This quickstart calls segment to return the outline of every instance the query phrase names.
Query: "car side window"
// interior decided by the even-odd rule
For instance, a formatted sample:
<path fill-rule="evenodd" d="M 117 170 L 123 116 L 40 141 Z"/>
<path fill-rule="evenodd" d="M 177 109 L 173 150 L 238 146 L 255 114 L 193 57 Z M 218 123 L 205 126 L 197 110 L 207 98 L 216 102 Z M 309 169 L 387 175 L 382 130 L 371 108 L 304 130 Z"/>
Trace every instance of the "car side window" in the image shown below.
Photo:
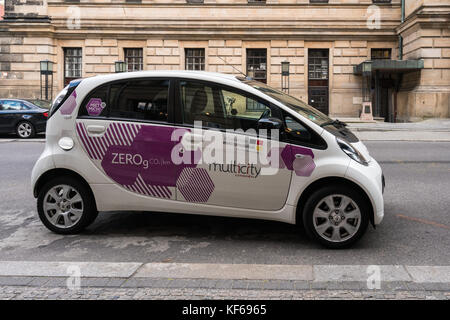
<path fill-rule="evenodd" d="M 183 123 L 192 125 L 196 121 L 201 121 L 203 127 L 223 129 L 238 129 L 247 130 L 251 128 L 257 129 L 258 120 L 262 117 L 271 117 L 271 109 L 265 104 L 234 90 L 222 87 L 218 85 L 186 80 L 180 82 L 181 100 L 183 108 Z"/>
<path fill-rule="evenodd" d="M 79 112 L 79 116 L 83 116 L 102 117 L 107 116 L 108 111 L 110 107 L 110 103 L 108 101 L 108 95 L 109 85 L 103 85 L 93 90 L 89 94 L 85 99 L 82 106 L 80 108 Z"/>
<path fill-rule="evenodd" d="M 20 110 L 22 109 L 22 105 L 21 102 L 18 101 L 4 100 L 3 105 L 4 110 Z"/>
<path fill-rule="evenodd" d="M 168 122 L 168 106 L 169 80 L 133 80 L 110 85 L 110 95 L 109 99 L 111 106 L 109 113 L 109 117 L 116 118 L 123 118 L 130 119 Z"/>
<path fill-rule="evenodd" d="M 180 81 L 181 100 L 183 108 L 183 112 L 182 114 L 184 123 L 192 125 L 196 122 L 200 121 L 202 122 L 202 126 L 207 127 L 224 129 L 228 128 L 224 114 L 225 113 L 224 106 L 220 103 L 219 92 L 216 87 L 199 82 L 193 81 Z"/>
<path fill-rule="evenodd" d="M 296 144 L 309 146 L 321 149 L 325 149 L 327 145 L 325 141 L 316 132 L 309 128 L 294 117 L 287 113 L 283 111 L 284 117 L 284 129 L 283 138 L 286 142 Z"/>
<path fill-rule="evenodd" d="M 220 89 L 222 102 L 225 106 L 226 113 L 225 114 L 229 121 L 232 125 L 231 129 L 243 129 L 244 131 L 250 129 L 257 129 L 258 125 L 258 120 L 262 118 L 268 118 L 272 116 L 272 112 L 269 106 L 252 98 L 237 92 L 224 89 Z"/>

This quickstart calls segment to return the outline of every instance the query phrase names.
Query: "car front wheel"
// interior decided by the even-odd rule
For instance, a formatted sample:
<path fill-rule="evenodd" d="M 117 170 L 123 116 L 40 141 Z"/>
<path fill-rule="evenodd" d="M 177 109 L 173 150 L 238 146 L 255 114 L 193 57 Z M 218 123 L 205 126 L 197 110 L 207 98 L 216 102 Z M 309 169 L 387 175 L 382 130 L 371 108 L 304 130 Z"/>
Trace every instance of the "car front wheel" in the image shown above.
<path fill-rule="evenodd" d="M 80 232 L 94 221 L 97 216 L 98 212 L 96 208 L 95 201 L 89 189 L 82 183 L 71 177 L 58 177 L 45 184 L 39 193 L 37 203 L 39 216 L 44 225 L 53 232 L 61 234 L 74 234 Z"/>
<path fill-rule="evenodd" d="M 303 215 L 303 221 L 306 232 L 309 236 L 328 248 L 342 248 L 350 246 L 358 240 L 365 232 L 368 225 L 370 213 L 370 206 L 367 199 L 361 195 L 358 191 L 350 187 L 344 186 L 328 186 L 320 189 L 314 192 L 305 204 Z"/>

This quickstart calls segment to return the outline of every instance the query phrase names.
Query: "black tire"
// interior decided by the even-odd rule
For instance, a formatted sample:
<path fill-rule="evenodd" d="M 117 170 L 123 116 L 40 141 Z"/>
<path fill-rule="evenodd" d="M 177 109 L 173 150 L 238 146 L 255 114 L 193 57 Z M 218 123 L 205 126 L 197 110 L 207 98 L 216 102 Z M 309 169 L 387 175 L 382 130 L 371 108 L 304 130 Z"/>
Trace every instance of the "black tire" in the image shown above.
<path fill-rule="evenodd" d="M 34 126 L 31 122 L 27 121 L 20 121 L 16 126 L 16 134 L 19 138 L 23 139 L 27 139 L 32 138 L 36 135 L 36 131 Z M 30 127 L 31 131 L 29 135 L 27 136 L 24 135 L 20 133 L 19 129 L 20 129 L 22 125 L 26 125 Z"/>
<path fill-rule="evenodd" d="M 80 232 L 94 222 L 98 214 L 94 198 L 89 188 L 83 183 L 73 177 L 64 176 L 53 179 L 45 184 L 39 192 L 37 200 L 37 208 L 40 220 L 50 230 L 59 234 L 75 234 Z M 83 208 L 81 218 L 71 227 L 64 228 L 56 226 L 50 222 L 44 212 L 44 199 L 48 191 L 52 188 L 59 185 L 68 185 L 77 191 L 81 196 L 83 203 Z"/>
<path fill-rule="evenodd" d="M 371 212 L 370 206 L 367 199 L 358 191 L 348 186 L 339 186 L 329 186 L 321 188 L 314 192 L 306 202 L 303 212 L 303 223 L 305 231 L 310 238 L 317 241 L 322 245 L 328 248 L 337 249 L 342 248 L 346 248 L 350 246 L 360 239 L 367 229 Z M 321 200 L 328 196 L 337 194 L 336 195 L 345 195 L 353 200 L 359 208 L 361 215 L 361 219 L 359 227 L 354 235 L 348 239 L 338 242 L 334 242 L 323 237 L 316 231 L 313 221 L 313 212 Z"/>

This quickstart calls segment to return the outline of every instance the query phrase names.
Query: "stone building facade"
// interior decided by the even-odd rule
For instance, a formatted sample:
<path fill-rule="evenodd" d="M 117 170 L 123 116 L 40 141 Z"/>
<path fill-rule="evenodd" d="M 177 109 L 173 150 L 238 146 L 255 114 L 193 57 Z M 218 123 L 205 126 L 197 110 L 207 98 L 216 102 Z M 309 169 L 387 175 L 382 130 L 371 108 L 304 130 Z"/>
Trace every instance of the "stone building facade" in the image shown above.
<path fill-rule="evenodd" d="M 5 17 L 0 23 L 0 97 L 40 97 L 39 61 L 48 59 L 54 62 L 53 92 L 60 90 L 73 78 L 84 77 L 115 72 L 115 61 L 126 60 L 130 70 L 196 69 L 233 74 L 248 73 L 276 88 L 281 88 L 281 62 L 290 61 L 289 92 L 332 116 L 341 117 L 359 117 L 362 103 L 362 77 L 355 72 L 355 67 L 365 61 L 382 59 L 423 61 L 423 68 L 410 70 L 384 70 L 382 77 L 370 80 L 371 99 L 379 101 L 376 116 L 388 118 L 387 113 L 394 113 L 397 120 L 414 120 L 429 117 L 450 117 L 450 3 L 446 0 L 203 0 L 5 0 Z M 380 90 L 374 90 L 377 80 Z"/>

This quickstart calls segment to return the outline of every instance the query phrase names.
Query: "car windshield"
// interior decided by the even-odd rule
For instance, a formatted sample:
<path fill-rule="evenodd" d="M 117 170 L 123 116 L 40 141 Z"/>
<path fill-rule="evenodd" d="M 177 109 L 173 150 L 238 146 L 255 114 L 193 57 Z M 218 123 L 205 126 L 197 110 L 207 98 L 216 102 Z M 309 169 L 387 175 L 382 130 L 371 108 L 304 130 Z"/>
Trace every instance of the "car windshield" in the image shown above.
<path fill-rule="evenodd" d="M 319 125 L 332 121 L 329 117 L 311 106 L 300 100 L 283 92 L 273 88 L 263 83 L 252 80 L 247 81 L 243 81 L 243 82 L 264 93 L 282 103 L 291 109 L 297 112 L 308 119 Z"/>

